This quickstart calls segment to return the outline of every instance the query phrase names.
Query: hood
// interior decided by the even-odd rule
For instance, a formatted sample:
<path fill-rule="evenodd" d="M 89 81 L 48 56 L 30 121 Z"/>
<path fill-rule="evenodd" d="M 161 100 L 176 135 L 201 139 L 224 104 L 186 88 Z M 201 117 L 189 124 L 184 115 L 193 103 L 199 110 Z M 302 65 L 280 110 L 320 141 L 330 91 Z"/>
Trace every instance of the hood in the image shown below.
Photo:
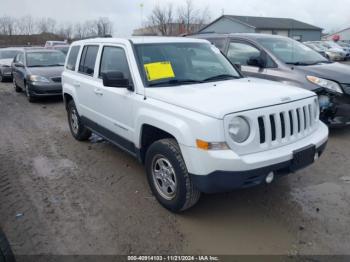
<path fill-rule="evenodd" d="M 13 59 L 9 58 L 11 59 L 0 59 L 0 65 L 4 65 L 11 66 L 11 65 L 13 61 Z"/>
<path fill-rule="evenodd" d="M 264 107 L 302 99 L 315 95 L 315 93 L 296 87 L 289 86 L 275 82 L 254 78 L 244 78 L 240 79 L 199 84 L 166 87 L 146 88 L 145 93 L 147 97 L 162 101 L 168 103 L 193 111 L 216 118 L 221 119 L 226 115 L 231 113 Z"/>
<path fill-rule="evenodd" d="M 39 75 L 47 78 L 56 77 L 61 77 L 64 67 L 62 66 L 56 66 L 54 67 L 29 67 L 27 68 L 29 76 L 30 75 Z"/>
<path fill-rule="evenodd" d="M 349 84 L 350 82 L 350 66 L 338 63 L 332 63 L 328 64 L 323 64 L 307 66 L 298 66 L 294 68 L 301 71 L 306 75 L 310 75 L 327 79 L 331 80 L 344 84 L 344 83 Z"/>

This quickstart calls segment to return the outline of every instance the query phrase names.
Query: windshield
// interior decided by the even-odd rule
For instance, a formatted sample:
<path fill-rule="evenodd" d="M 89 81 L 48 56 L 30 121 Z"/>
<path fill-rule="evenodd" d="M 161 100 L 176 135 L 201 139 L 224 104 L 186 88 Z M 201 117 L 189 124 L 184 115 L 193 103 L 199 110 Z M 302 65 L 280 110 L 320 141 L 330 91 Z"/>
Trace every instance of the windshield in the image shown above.
<path fill-rule="evenodd" d="M 21 51 L 14 50 L 0 50 L 0 59 L 12 59 Z"/>
<path fill-rule="evenodd" d="M 65 56 L 62 52 L 56 51 L 58 52 L 31 52 L 27 53 L 26 57 L 27 61 L 27 66 L 30 67 L 37 67 L 58 66 L 63 66 L 65 62 Z"/>
<path fill-rule="evenodd" d="M 305 45 L 299 42 L 289 38 L 261 38 L 257 40 L 259 43 L 271 52 L 278 58 L 285 63 L 289 64 L 304 65 L 309 65 L 322 62 L 329 62 L 324 57 L 312 49 Z"/>
<path fill-rule="evenodd" d="M 240 78 L 240 75 L 230 63 L 220 52 L 216 47 L 206 43 L 159 43 L 155 44 L 141 44 L 135 45 L 135 47 L 139 63 L 146 77 L 147 86 L 163 86 L 187 84 L 198 83 L 236 78 Z"/>

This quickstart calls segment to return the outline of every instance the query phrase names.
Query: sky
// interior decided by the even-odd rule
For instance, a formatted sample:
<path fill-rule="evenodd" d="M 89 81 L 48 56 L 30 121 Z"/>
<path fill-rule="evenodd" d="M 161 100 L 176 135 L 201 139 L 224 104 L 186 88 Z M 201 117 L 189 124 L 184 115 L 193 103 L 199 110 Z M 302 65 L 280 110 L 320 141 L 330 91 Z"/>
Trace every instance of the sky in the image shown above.
<path fill-rule="evenodd" d="M 71 22 L 73 23 L 101 17 L 107 17 L 114 23 L 113 36 L 131 36 L 133 29 L 141 27 L 141 22 L 145 22 L 155 5 L 164 5 L 172 4 L 175 8 L 185 3 L 185 0 L 0 0 L 0 16 L 7 15 L 18 17 L 26 15 L 30 15 L 34 17 L 50 17 L 55 19 L 59 23 Z M 349 0 L 244 0 L 193 0 L 193 4 L 198 8 L 208 7 L 211 19 L 214 20 L 222 14 L 280 17 L 292 18 L 324 28 L 326 32 L 333 30 L 339 30 L 350 27 L 350 7 Z"/>

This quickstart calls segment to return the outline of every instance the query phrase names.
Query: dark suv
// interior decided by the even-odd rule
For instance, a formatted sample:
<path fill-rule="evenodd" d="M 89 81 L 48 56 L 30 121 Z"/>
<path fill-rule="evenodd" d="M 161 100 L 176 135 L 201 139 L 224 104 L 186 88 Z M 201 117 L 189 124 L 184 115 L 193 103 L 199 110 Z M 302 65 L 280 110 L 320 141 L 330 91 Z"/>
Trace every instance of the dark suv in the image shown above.
<path fill-rule="evenodd" d="M 41 97 L 62 95 L 61 75 L 63 71 L 63 67 L 65 62 L 65 56 L 62 52 L 55 50 L 50 50 L 41 48 L 39 49 L 24 49 L 16 55 L 12 64 L 13 83 L 17 92 L 25 91 L 27 97 L 29 102 L 33 102 L 37 98 Z"/>
<path fill-rule="evenodd" d="M 240 67 L 243 73 L 248 76 L 277 81 L 314 91 L 319 95 L 319 99 L 321 111 L 321 117 L 323 121 L 332 126 L 342 126 L 350 124 L 350 66 L 338 63 L 331 62 L 315 51 L 305 45 L 290 38 L 276 35 L 252 34 L 201 34 L 188 37 L 200 38 L 208 40 L 222 51 L 234 65 Z"/>

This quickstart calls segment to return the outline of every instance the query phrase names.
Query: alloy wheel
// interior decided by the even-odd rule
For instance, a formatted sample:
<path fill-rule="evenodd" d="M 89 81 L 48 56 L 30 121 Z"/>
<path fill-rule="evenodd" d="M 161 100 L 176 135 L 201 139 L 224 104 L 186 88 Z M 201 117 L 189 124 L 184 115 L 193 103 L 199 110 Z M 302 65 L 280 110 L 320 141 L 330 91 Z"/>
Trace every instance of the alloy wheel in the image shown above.
<path fill-rule="evenodd" d="M 167 200 L 171 200 L 175 198 L 177 189 L 177 182 L 175 172 L 173 167 L 169 161 L 169 160 L 165 158 L 166 157 L 160 155 L 156 155 L 153 159 L 152 164 L 152 175 L 154 184 L 157 191 L 163 198 Z"/>

